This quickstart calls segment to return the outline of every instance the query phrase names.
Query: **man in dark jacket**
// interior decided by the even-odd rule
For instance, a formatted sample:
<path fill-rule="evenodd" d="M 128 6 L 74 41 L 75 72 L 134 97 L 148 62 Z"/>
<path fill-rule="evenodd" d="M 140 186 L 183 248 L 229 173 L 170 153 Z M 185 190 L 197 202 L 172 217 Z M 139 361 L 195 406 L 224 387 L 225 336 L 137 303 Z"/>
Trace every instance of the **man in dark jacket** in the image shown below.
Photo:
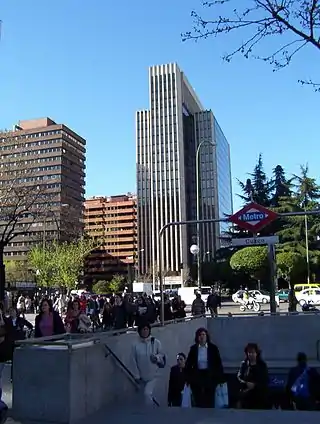
<path fill-rule="evenodd" d="M 14 341 L 13 336 L 13 332 L 12 323 L 4 315 L 3 309 L 3 305 L 4 304 L 0 303 L 0 382 L 1 384 L 1 379 L 4 368 L 7 361 L 12 360 L 13 348 Z M 0 386 L 0 423 L 4 422 L 6 418 L 8 408 L 6 404 L 2 400 L 2 386 Z"/>
<path fill-rule="evenodd" d="M 288 396 L 294 408 L 298 410 L 315 410 L 317 402 L 320 400 L 320 377 L 316 369 L 308 367 L 307 358 L 306 353 L 300 352 L 297 356 L 297 366 L 291 369 L 289 373 L 286 387 Z M 306 387 L 303 390 L 299 390 L 305 382 Z"/>
<path fill-rule="evenodd" d="M 221 299 L 219 295 L 216 292 L 212 291 L 209 295 L 207 299 L 207 310 L 209 310 L 212 317 L 217 316 L 218 314 L 218 307 L 222 308 L 221 307 Z"/>
<path fill-rule="evenodd" d="M 198 291 L 198 293 L 196 293 L 196 299 L 193 301 L 191 311 L 192 315 L 195 316 L 205 315 L 205 302 L 201 299 L 201 295 Z"/>

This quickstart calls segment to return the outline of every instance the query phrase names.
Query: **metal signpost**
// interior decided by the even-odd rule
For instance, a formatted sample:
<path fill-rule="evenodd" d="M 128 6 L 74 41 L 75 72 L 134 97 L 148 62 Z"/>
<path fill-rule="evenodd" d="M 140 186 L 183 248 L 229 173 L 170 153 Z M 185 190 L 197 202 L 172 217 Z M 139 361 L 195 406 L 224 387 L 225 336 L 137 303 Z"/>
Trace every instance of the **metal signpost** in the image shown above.
<path fill-rule="evenodd" d="M 257 237 L 256 234 L 264 227 L 276 219 L 294 216 L 320 215 L 320 209 L 316 210 L 299 212 L 280 213 L 278 214 L 258 204 L 251 202 L 235 214 L 228 218 L 184 221 L 170 222 L 164 225 L 160 230 L 158 235 L 159 251 L 159 277 L 161 296 L 161 323 L 164 324 L 164 285 L 162 275 L 162 269 L 163 235 L 165 230 L 172 226 L 195 225 L 193 224 L 202 225 L 220 222 L 231 222 L 242 228 L 252 232 L 254 237 L 248 238 L 236 239 L 232 239 L 232 246 L 243 246 L 268 245 L 268 258 L 270 266 L 270 307 L 271 313 L 276 313 L 275 288 L 276 271 L 275 262 L 275 245 L 279 240 L 277 236 Z"/>

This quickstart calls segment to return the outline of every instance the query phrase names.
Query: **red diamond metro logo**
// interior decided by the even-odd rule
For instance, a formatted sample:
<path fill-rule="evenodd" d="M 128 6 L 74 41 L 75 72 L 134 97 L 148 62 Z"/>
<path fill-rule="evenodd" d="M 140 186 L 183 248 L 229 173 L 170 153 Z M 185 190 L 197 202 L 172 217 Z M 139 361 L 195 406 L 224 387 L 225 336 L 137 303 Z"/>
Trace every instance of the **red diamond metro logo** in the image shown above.
<path fill-rule="evenodd" d="M 274 212 L 256 203 L 252 202 L 240 210 L 229 218 L 230 221 L 238 226 L 243 229 L 256 233 L 260 231 L 264 227 L 272 222 L 278 218 L 278 215 Z"/>

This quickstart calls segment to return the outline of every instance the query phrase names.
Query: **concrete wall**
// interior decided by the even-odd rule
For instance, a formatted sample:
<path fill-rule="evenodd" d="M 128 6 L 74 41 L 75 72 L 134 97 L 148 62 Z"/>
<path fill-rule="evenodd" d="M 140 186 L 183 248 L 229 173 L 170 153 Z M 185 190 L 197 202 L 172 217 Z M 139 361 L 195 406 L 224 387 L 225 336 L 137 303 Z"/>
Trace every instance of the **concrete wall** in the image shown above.
<path fill-rule="evenodd" d="M 298 352 L 302 351 L 306 353 L 310 360 L 316 360 L 317 354 L 317 342 L 320 338 L 320 315 L 308 314 L 300 314 L 298 315 L 282 316 L 278 315 L 272 316 L 265 316 L 229 317 L 209 318 L 207 324 L 208 330 L 213 342 L 217 344 L 224 362 L 235 362 L 240 363 L 244 356 L 244 348 L 248 342 L 252 342 L 257 343 L 262 350 L 263 356 L 266 361 L 285 361 L 290 360 L 294 361 Z"/>
<path fill-rule="evenodd" d="M 103 344 L 108 345 L 126 366 L 131 369 L 131 347 L 137 336 L 135 332 L 113 336 L 102 333 L 97 343 L 84 343 L 76 348 L 60 350 L 52 347 L 42 348 L 16 348 L 14 356 L 13 413 L 15 418 L 27 421 L 52 422 L 61 424 L 72 423 L 89 416 L 110 405 L 116 405 L 128 407 L 142 399 L 126 374 L 110 355 L 106 357 L 107 351 Z M 176 354 L 181 351 L 187 354 L 190 346 L 194 343 L 194 333 L 200 327 L 207 327 L 213 341 L 219 347 L 226 372 L 231 372 L 236 365 L 236 369 L 244 356 L 243 349 L 248 342 L 256 342 L 261 348 L 266 362 L 275 361 L 294 360 L 298 351 L 305 351 L 311 360 L 315 360 L 317 353 L 316 343 L 320 336 L 320 315 L 305 315 L 219 318 L 207 319 L 205 318 L 153 328 L 152 335 L 160 340 L 167 355 L 167 367 L 161 371 L 161 375 L 154 395 L 161 405 L 166 405 L 168 379 L 171 365 L 176 364 Z M 228 363 L 235 364 L 228 367 Z"/>
<path fill-rule="evenodd" d="M 100 342 L 95 344 L 84 344 L 76 349 L 64 350 L 50 348 L 17 348 L 14 355 L 13 414 L 16 419 L 45 422 L 66 423 L 73 423 L 97 412 L 104 406 L 119 404 L 119 406 L 134 404 L 143 399 L 136 391 L 129 378 L 111 356 L 106 357 L 107 351 L 103 343 L 108 345 L 126 366 L 130 369 L 131 363 L 131 347 L 137 336 L 136 332 L 114 336 L 102 336 Z M 200 327 L 206 326 L 206 318 L 174 324 L 170 324 L 164 327 L 155 327 L 152 331 L 153 336 L 160 340 L 167 355 L 167 367 L 162 370 L 155 396 L 162 405 L 166 405 L 168 377 L 171 365 L 176 364 L 176 354 L 181 351 L 188 353 L 189 347 L 193 343 L 195 331 Z"/>
<path fill-rule="evenodd" d="M 51 414 L 52 422 L 64 423 L 69 421 L 69 384 L 68 380 L 70 373 L 70 364 L 68 350 L 56 350 L 29 348 L 25 349 L 17 348 L 14 353 L 13 386 L 13 411 L 19 419 L 42 421 L 46 421 Z"/>
<path fill-rule="evenodd" d="M 156 399 L 162 404 L 166 404 L 167 400 L 167 388 L 169 375 L 171 366 L 176 364 L 176 355 L 180 352 L 188 353 L 190 347 L 194 342 L 195 331 L 200 327 L 206 327 L 207 321 L 204 317 L 196 320 L 174 324 L 170 324 L 164 327 L 156 327 L 152 329 L 152 335 L 161 341 L 163 349 L 167 356 L 167 366 L 161 370 L 161 377 L 155 392 Z M 136 334 L 127 334 L 109 338 L 105 340 L 108 345 L 116 354 L 126 366 L 130 369 L 131 359 L 130 353 L 132 345 L 137 336 Z M 118 379 L 119 385 L 113 388 L 112 393 L 108 393 L 108 404 L 123 399 L 123 384 L 128 386 L 128 380 L 114 360 L 110 357 L 108 360 L 108 376 L 110 372 L 113 379 Z"/>

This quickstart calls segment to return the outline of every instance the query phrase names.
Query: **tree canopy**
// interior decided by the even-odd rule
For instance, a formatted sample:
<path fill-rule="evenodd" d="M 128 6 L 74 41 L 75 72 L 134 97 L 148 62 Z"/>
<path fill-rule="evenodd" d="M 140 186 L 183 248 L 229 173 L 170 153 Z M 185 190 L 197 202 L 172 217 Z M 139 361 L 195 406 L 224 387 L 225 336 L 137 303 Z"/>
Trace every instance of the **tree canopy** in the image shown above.
<path fill-rule="evenodd" d="M 276 254 L 276 259 L 278 274 L 289 282 L 298 282 L 298 278 L 305 272 L 306 268 L 306 263 L 305 259 L 301 254 L 294 252 L 287 251 L 283 251 Z"/>
<path fill-rule="evenodd" d="M 60 243 L 55 242 L 43 248 L 43 246 L 35 246 L 30 252 L 28 258 L 30 266 L 34 269 L 38 285 L 45 287 L 63 287 L 70 290 L 76 288 L 83 271 L 85 259 L 90 252 L 97 246 L 97 242 L 91 239 L 84 238 L 77 241 Z"/>
<path fill-rule="evenodd" d="M 103 294 L 116 293 L 124 289 L 124 284 L 125 280 L 123 276 L 119 274 L 115 274 L 112 279 L 113 280 L 107 281 L 101 280 L 94 284 L 93 287 L 93 292 L 96 294 Z"/>
<path fill-rule="evenodd" d="M 194 20 L 194 26 L 192 30 L 182 34 L 183 40 L 197 40 L 237 33 L 237 42 L 233 49 L 224 55 L 223 59 L 230 62 L 233 57 L 240 54 L 247 58 L 259 59 L 270 64 L 274 70 L 278 70 L 289 65 L 302 49 L 306 47 L 312 47 L 314 52 L 320 53 L 320 0 L 249 0 L 245 2 L 238 0 L 202 0 L 203 11 L 199 12 L 193 10 L 191 14 Z M 299 82 L 313 85 L 316 90 L 320 90 L 320 83 L 315 83 L 310 80 L 303 80 Z M 263 41 L 272 39 L 272 44 Z M 271 45 L 271 51 L 267 47 Z"/>
<path fill-rule="evenodd" d="M 230 263 L 231 268 L 235 271 L 243 272 L 250 275 L 250 276 L 259 280 L 264 276 L 268 267 L 267 246 L 256 246 L 254 247 L 246 247 L 240 250 L 233 254 L 231 258 Z"/>

